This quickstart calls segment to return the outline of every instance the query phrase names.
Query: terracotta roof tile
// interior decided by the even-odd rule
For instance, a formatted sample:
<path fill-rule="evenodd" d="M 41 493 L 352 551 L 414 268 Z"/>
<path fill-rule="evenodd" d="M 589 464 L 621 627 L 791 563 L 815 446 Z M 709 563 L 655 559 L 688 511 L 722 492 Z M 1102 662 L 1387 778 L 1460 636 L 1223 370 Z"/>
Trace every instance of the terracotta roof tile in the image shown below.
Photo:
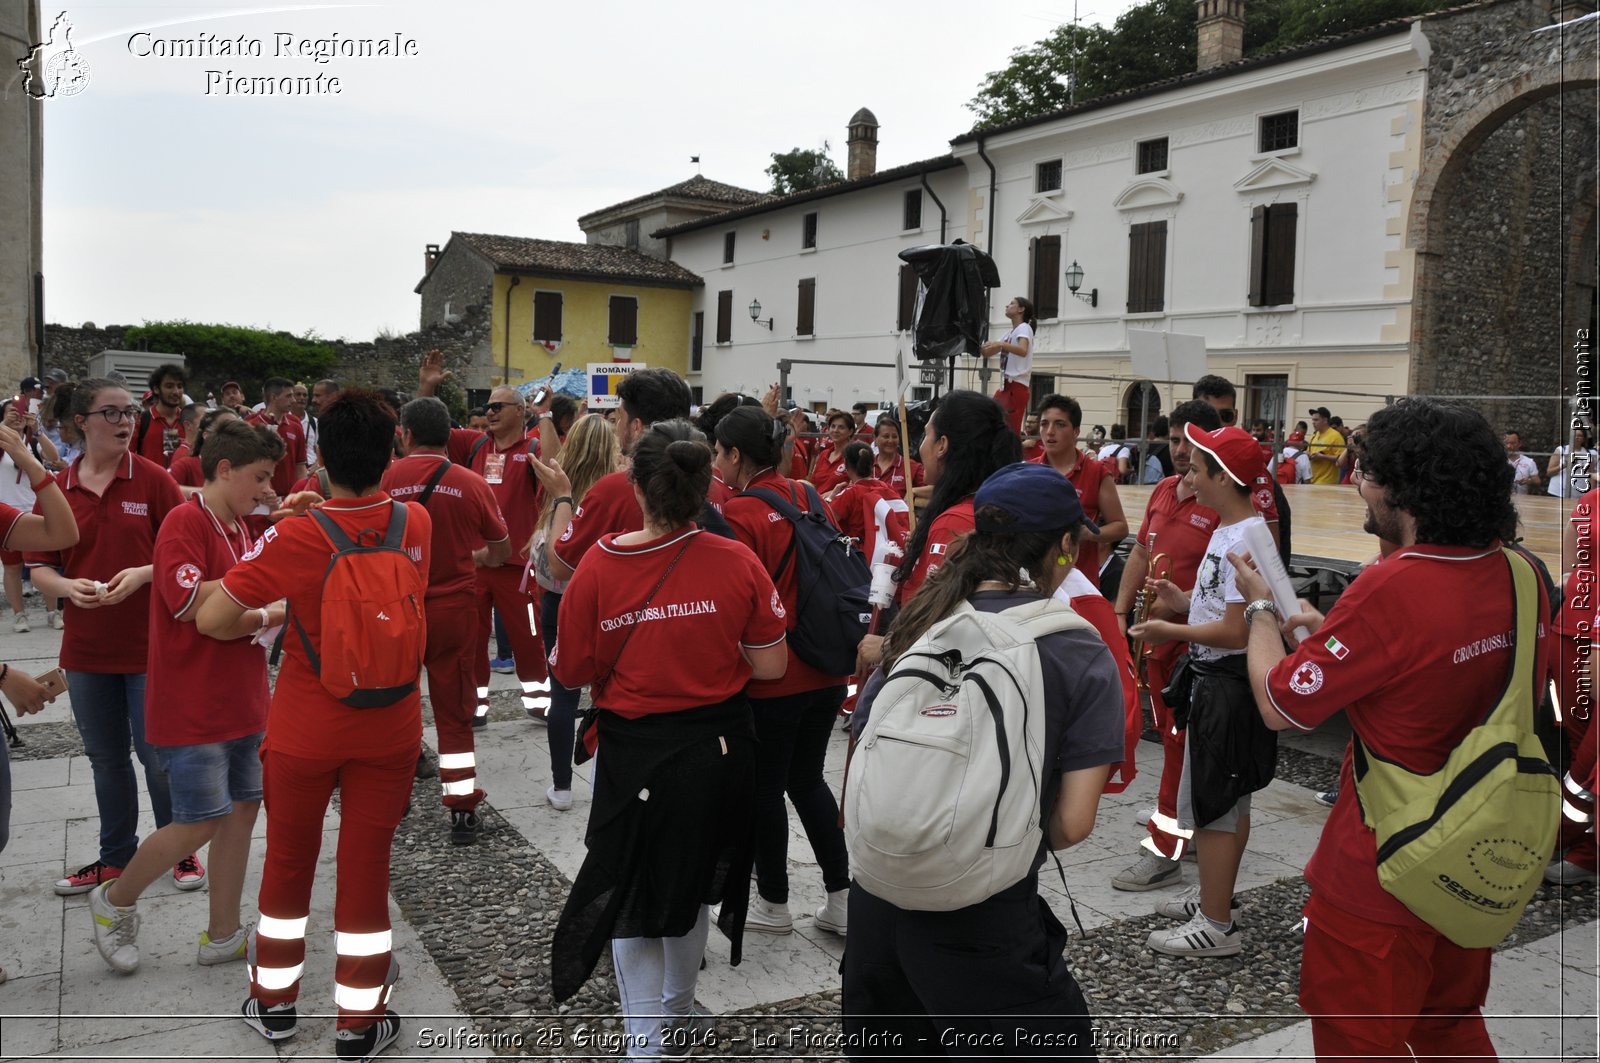
<path fill-rule="evenodd" d="M 768 194 L 737 187 L 698 175 L 668 187 L 590 212 L 579 219 L 580 229 L 586 220 L 646 203 L 657 198 L 693 199 L 735 207 L 756 203 L 771 198 Z"/>
<path fill-rule="evenodd" d="M 700 277 L 680 265 L 619 247 L 488 234 L 453 232 L 451 240 L 460 240 L 489 259 L 497 269 L 523 273 L 546 273 L 580 277 L 593 277 L 679 287 L 697 287 L 704 283 Z"/>

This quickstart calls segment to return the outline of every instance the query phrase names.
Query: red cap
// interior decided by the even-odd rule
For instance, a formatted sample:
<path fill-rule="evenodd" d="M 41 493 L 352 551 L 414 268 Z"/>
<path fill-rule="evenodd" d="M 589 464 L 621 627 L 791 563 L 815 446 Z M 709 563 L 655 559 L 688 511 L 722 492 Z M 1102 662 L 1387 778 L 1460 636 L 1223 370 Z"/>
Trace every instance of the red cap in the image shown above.
<path fill-rule="evenodd" d="M 1301 444 L 1305 443 L 1305 433 L 1300 431 L 1296 431 L 1287 436 L 1286 443 L 1291 444 Z"/>
<path fill-rule="evenodd" d="M 1225 426 L 1209 433 L 1192 422 L 1185 424 L 1185 434 L 1192 445 L 1210 454 L 1237 484 L 1248 487 L 1266 479 L 1266 467 L 1264 453 L 1259 442 L 1243 429 L 1236 426 Z"/>

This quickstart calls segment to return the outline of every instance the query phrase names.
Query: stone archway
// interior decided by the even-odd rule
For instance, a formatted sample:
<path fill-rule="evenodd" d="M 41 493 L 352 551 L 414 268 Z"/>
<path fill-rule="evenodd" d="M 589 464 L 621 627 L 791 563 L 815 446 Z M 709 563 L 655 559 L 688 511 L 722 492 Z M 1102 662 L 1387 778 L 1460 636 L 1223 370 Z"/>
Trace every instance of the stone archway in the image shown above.
<path fill-rule="evenodd" d="M 1409 391 L 1440 395 L 1544 395 L 1550 399 L 1476 401 L 1490 421 L 1522 425 L 1531 450 L 1547 449 L 1560 437 L 1565 408 L 1555 396 L 1570 388 L 1570 368 L 1562 358 L 1568 336 L 1591 312 L 1572 280 L 1594 218 L 1597 113 L 1596 20 L 1550 28 L 1548 5 L 1530 0 L 1509 1 L 1422 20 L 1421 29 L 1431 48 L 1423 122 L 1424 154 L 1411 197 L 1407 242 L 1415 251 Z"/>

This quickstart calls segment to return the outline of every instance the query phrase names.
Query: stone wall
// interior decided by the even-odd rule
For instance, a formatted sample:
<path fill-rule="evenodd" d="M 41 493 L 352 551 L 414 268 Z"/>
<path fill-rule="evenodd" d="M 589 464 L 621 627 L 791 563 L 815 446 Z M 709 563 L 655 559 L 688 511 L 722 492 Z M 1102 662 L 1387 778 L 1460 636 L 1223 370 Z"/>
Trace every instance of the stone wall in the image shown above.
<path fill-rule="evenodd" d="M 438 324 L 403 336 L 378 338 L 367 342 L 330 341 L 338 353 L 340 361 L 330 376 L 346 385 L 387 386 L 407 394 L 414 389 L 419 361 L 428 350 L 441 349 L 446 364 L 464 378 L 467 367 L 493 364 L 490 348 L 490 313 L 486 303 L 465 308 L 460 321 L 454 324 Z M 124 349 L 124 335 L 130 326 L 116 325 L 95 328 L 91 324 L 84 327 L 48 326 L 45 365 L 64 369 L 73 380 L 83 377 L 89 358 L 106 349 Z M 242 380 L 252 395 L 260 381 Z"/>
<path fill-rule="evenodd" d="M 1573 368 L 1566 350 L 1576 288 L 1564 273 L 1592 221 L 1597 143 L 1593 61 L 1594 23 L 1564 32 L 1532 33 L 1550 17 L 1541 3 L 1515 0 L 1427 19 L 1422 26 L 1432 48 L 1424 128 L 1424 156 L 1412 208 L 1411 240 L 1418 252 L 1411 390 L 1418 393 L 1543 395 L 1551 398 L 1476 403 L 1496 426 L 1520 426 L 1527 450 L 1545 453 L 1565 436 L 1566 406 L 1555 396 L 1571 391 Z M 1586 64 L 1574 63 L 1587 50 Z"/>
<path fill-rule="evenodd" d="M 464 314 L 469 306 L 489 301 L 492 293 L 493 267 L 476 253 L 453 240 L 445 249 L 422 285 L 420 327 L 424 328 L 444 322 L 447 314 L 451 315 Z"/>

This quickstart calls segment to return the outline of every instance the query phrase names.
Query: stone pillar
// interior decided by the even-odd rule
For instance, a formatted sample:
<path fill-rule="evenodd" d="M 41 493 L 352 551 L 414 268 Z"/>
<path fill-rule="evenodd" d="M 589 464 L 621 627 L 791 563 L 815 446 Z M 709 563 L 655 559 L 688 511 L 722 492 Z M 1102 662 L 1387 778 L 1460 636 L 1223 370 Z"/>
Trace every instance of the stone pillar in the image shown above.
<path fill-rule="evenodd" d="M 863 106 L 852 118 L 848 126 L 848 140 L 847 177 L 850 181 L 875 174 L 877 141 L 879 124 L 871 111 Z"/>
<path fill-rule="evenodd" d="M 1242 59 L 1244 35 L 1244 0 L 1197 0 L 1197 69 L 1202 71 Z"/>
<path fill-rule="evenodd" d="M 22 91 L 17 62 L 28 57 L 33 44 L 41 40 L 38 0 L 0 4 L 0 70 L 13 87 L 0 95 L 0 393 L 10 394 L 23 376 L 31 375 L 38 367 L 35 278 L 42 270 L 42 103 Z"/>

